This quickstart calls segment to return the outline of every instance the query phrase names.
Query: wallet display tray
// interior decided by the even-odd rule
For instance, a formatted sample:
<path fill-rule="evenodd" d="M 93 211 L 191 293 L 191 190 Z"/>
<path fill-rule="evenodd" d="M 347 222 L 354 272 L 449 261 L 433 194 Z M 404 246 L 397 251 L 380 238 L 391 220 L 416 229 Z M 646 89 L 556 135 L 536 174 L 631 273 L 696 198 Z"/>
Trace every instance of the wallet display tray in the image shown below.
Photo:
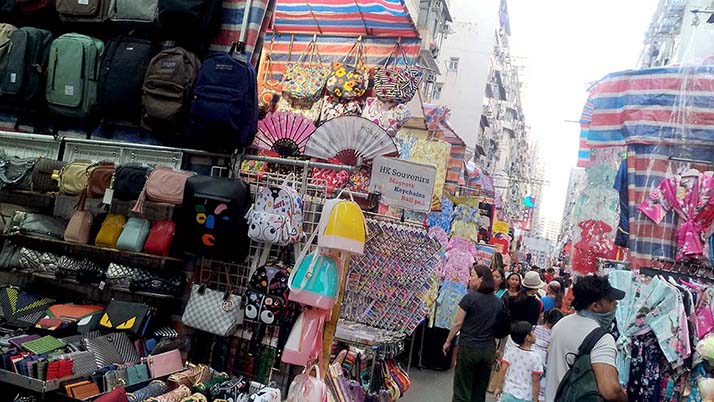
<path fill-rule="evenodd" d="M 0 370 L 0 383 L 4 383 L 9 384 L 28 390 L 39 393 L 51 392 L 60 389 L 62 383 L 77 378 L 82 377 L 82 375 L 70 376 L 55 380 L 43 381 L 8 371 L 4 370 Z"/>

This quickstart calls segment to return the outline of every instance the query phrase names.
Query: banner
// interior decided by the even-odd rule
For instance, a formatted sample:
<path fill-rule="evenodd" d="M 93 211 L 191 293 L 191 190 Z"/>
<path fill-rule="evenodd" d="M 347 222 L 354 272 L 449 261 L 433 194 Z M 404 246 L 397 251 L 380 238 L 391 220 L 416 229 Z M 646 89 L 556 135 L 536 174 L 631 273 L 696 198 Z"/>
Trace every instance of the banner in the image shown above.
<path fill-rule="evenodd" d="M 495 252 L 494 247 L 480 244 L 476 244 L 476 250 L 475 263 L 481 265 L 485 265 L 490 268 L 492 263 L 493 256 Z"/>
<path fill-rule="evenodd" d="M 509 230 L 509 225 L 507 222 L 495 220 L 493 224 L 493 232 L 496 233 L 503 233 L 508 234 Z"/>
<path fill-rule="evenodd" d="M 381 202 L 390 206 L 403 208 L 409 210 L 421 212 L 429 212 L 436 179 L 436 166 L 388 157 L 379 157 L 374 160 L 369 191 L 381 193 Z"/>

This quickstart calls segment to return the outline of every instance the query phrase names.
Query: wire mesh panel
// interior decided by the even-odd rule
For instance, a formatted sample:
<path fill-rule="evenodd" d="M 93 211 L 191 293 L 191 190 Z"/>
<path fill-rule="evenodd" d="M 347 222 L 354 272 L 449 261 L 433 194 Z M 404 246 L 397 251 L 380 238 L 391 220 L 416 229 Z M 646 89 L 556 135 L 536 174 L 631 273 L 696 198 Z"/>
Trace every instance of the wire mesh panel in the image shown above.
<path fill-rule="evenodd" d="M 121 151 L 121 147 L 107 144 L 91 144 L 76 142 L 71 141 L 73 140 L 66 140 L 66 144 L 63 159 L 65 162 L 69 162 L 77 160 L 104 161 L 111 161 L 116 163 L 120 163 Z"/>
<path fill-rule="evenodd" d="M 45 135 L 16 133 L 0 131 L 0 150 L 4 151 L 6 155 L 13 157 L 28 158 L 43 157 L 53 159 L 57 159 L 59 155 L 61 141 L 51 136 Z"/>

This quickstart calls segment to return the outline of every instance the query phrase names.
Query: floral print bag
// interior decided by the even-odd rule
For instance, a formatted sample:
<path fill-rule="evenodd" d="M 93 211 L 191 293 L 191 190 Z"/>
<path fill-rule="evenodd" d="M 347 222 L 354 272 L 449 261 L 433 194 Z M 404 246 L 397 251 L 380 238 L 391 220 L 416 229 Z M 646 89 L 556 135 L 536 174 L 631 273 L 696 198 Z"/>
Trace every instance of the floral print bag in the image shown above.
<path fill-rule="evenodd" d="M 307 45 L 307 47 L 305 51 L 295 63 L 289 63 L 286 65 L 283 83 L 283 95 L 299 101 L 313 102 L 320 98 L 328 75 L 330 71 L 329 67 L 322 65 L 315 38 Z M 306 56 L 308 56 L 308 60 L 302 63 Z"/>
<path fill-rule="evenodd" d="M 341 62 L 333 62 L 327 81 L 327 91 L 340 100 L 354 100 L 364 96 L 369 86 L 369 73 L 364 64 L 363 45 L 361 36 L 359 37 L 348 53 Z M 354 59 L 354 64 L 350 65 L 347 61 L 351 55 Z"/>

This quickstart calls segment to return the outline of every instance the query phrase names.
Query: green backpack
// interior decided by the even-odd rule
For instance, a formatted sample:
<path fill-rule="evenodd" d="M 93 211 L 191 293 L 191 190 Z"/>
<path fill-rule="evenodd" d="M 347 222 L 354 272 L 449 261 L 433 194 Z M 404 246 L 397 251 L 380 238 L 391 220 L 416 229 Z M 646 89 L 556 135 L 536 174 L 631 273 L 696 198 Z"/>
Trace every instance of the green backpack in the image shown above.
<path fill-rule="evenodd" d="M 46 99 L 50 110 L 60 115 L 73 118 L 83 118 L 88 116 L 91 112 L 96 100 L 100 62 L 104 49 L 103 42 L 95 38 L 75 33 L 69 33 L 61 36 L 51 43 L 46 89 Z"/>
<path fill-rule="evenodd" d="M 599 327 L 589 333 L 580 346 L 574 361 L 559 384 L 554 400 L 556 402 L 605 402 L 604 398 L 599 393 L 595 376 L 592 368 L 590 356 L 591 351 L 600 339 L 607 334 L 607 331 Z"/>

